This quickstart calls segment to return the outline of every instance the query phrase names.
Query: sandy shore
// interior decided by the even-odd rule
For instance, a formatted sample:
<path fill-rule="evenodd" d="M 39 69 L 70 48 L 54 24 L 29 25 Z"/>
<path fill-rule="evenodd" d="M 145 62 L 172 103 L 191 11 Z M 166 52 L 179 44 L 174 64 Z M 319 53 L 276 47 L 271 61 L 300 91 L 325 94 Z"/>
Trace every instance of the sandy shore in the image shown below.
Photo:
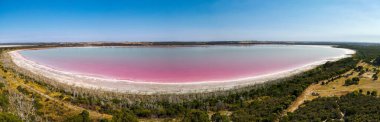
<path fill-rule="evenodd" d="M 110 79 L 106 79 L 97 77 L 88 76 L 80 74 L 76 74 L 68 72 L 60 71 L 37 63 L 30 60 L 28 60 L 18 53 L 19 50 L 9 52 L 13 62 L 19 67 L 23 68 L 30 71 L 34 73 L 40 74 L 50 79 L 63 83 L 76 86 L 94 89 L 100 89 L 110 91 L 122 92 L 138 94 L 156 94 L 175 93 L 179 94 L 184 93 L 190 93 L 207 92 L 219 90 L 226 90 L 245 86 L 252 85 L 283 78 L 298 74 L 303 72 L 314 68 L 319 65 L 326 63 L 328 61 L 334 61 L 351 56 L 355 51 L 348 49 L 342 49 L 346 53 L 339 56 L 317 61 L 298 67 L 282 71 L 269 74 L 252 77 L 238 79 L 232 80 L 220 81 L 216 81 L 189 83 L 167 83 L 145 82 L 137 82 L 125 80 Z M 327 48 L 333 48 L 330 46 L 324 46 Z"/>

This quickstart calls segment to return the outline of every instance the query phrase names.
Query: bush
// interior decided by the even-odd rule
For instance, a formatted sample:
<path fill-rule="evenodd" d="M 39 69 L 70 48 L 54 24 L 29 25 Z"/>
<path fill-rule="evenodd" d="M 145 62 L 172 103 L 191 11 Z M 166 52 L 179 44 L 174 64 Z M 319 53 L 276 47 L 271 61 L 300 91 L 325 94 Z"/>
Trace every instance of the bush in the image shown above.
<path fill-rule="evenodd" d="M 22 122 L 22 120 L 18 117 L 12 114 L 8 113 L 0 112 L 0 121 L 3 122 Z"/>
<path fill-rule="evenodd" d="M 372 91 L 371 94 L 373 96 L 377 96 L 377 91 Z"/>
<path fill-rule="evenodd" d="M 182 122 L 210 122 L 209 118 L 206 112 L 204 111 L 197 110 L 193 110 L 191 111 L 189 112 L 191 113 L 186 114 L 183 119 Z"/>
<path fill-rule="evenodd" d="M 0 97 L 0 105 L 3 110 L 7 108 L 9 104 L 8 96 L 4 95 L 6 94 L 1 94 Z"/>
<path fill-rule="evenodd" d="M 377 80 L 378 78 L 377 74 L 373 74 L 372 78 L 374 79 L 372 80 Z"/>
<path fill-rule="evenodd" d="M 120 112 L 116 112 L 113 116 L 112 121 L 115 122 L 138 122 L 138 120 L 135 115 L 136 114 L 132 113 L 129 109 L 124 109 Z"/>
<path fill-rule="evenodd" d="M 0 89 L 4 88 L 5 86 L 5 84 L 4 83 L 0 83 Z"/>
<path fill-rule="evenodd" d="M 359 84 L 360 79 L 357 77 L 353 77 L 355 78 L 345 80 L 345 82 L 344 86 L 357 85 Z"/>
<path fill-rule="evenodd" d="M 230 122 L 230 121 L 227 116 L 223 115 L 222 115 L 218 112 L 214 114 L 213 114 L 211 118 L 212 122 Z"/>
<path fill-rule="evenodd" d="M 378 66 L 380 66 L 380 56 L 377 56 L 373 62 L 373 65 Z"/>
<path fill-rule="evenodd" d="M 64 121 L 69 122 L 90 122 L 89 113 L 88 111 L 84 110 L 83 109 L 82 113 L 81 113 L 78 115 L 71 117 L 68 118 Z"/>

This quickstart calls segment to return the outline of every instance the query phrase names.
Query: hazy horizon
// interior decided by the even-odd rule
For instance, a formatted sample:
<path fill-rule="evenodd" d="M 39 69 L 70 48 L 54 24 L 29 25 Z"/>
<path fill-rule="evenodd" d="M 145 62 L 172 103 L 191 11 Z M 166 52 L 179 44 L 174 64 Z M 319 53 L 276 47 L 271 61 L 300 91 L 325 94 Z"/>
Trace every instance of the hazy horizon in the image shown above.
<path fill-rule="evenodd" d="M 377 41 L 291 41 L 265 40 L 221 40 L 223 41 L 217 40 L 213 40 L 205 41 L 201 40 L 189 41 L 177 41 L 173 40 L 165 41 L 167 40 L 151 41 L 122 41 L 124 40 L 116 41 L 106 41 L 108 40 L 102 41 L 92 40 L 88 41 L 82 40 L 78 41 L 74 40 L 70 41 L 51 41 L 45 40 L 47 41 L 23 41 L 5 42 L 0 42 L 0 44 L 8 45 L 21 44 L 25 44 L 44 43 L 138 43 L 161 42 L 227 42 L 231 41 L 240 42 L 250 42 L 248 41 L 255 42 L 275 42 L 275 43 L 279 42 L 290 43 L 294 42 L 299 44 L 302 43 L 359 43 L 366 44 L 364 43 L 375 44 L 380 44 L 380 40 L 379 42 Z"/>
<path fill-rule="evenodd" d="M 33 1 L 25 0 L 0 0 L 0 43 L 47 42 L 96 42 L 103 41 L 122 42 L 127 41 L 131 42 L 152 41 L 243 41 L 247 40 L 258 41 L 302 41 L 325 42 L 380 42 L 380 8 L 380 1 L 372 0 L 291 0 L 287 1 L 279 0 L 193 0 L 189 1 L 175 0 L 114 0 L 110 1 L 96 0 L 58 0 L 54 1 L 44 0 Z"/>

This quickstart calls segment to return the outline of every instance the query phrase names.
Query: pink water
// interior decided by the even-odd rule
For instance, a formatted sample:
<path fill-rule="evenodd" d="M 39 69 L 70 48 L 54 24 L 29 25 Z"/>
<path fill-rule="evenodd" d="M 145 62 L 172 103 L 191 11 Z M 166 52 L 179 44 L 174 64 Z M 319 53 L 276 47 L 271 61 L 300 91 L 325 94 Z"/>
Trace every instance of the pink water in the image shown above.
<path fill-rule="evenodd" d="M 80 48 L 57 48 L 38 50 L 26 50 L 20 52 L 24 57 L 37 63 L 59 70 L 99 77 L 117 79 L 130 80 L 140 82 L 150 82 L 173 83 L 212 81 L 231 80 L 256 76 L 263 75 L 286 70 L 334 57 L 346 54 L 343 49 L 312 46 L 293 46 L 271 45 L 259 45 L 257 46 L 218 46 L 196 47 L 118 47 Z"/>

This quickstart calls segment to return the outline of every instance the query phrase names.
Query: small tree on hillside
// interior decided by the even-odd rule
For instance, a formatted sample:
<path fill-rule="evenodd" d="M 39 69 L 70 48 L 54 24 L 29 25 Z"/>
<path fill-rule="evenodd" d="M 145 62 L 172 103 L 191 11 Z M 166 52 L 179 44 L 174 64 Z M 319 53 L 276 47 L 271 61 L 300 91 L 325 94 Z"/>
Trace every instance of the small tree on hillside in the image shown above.
<path fill-rule="evenodd" d="M 380 66 L 380 56 L 377 56 L 373 62 L 373 65 L 378 66 Z"/>
<path fill-rule="evenodd" d="M 377 96 L 377 91 L 372 91 L 371 94 L 371 96 Z"/>
<path fill-rule="evenodd" d="M 214 114 L 213 114 L 211 118 L 212 122 L 230 122 L 230 121 L 226 115 L 222 115 L 218 112 Z"/>
<path fill-rule="evenodd" d="M 119 112 L 115 112 L 115 113 L 112 118 L 112 121 L 115 122 L 138 122 L 138 120 L 134 113 L 128 109 L 123 109 L 123 110 Z"/>
<path fill-rule="evenodd" d="M 191 110 L 191 112 L 185 115 L 182 121 L 183 122 L 210 122 L 209 118 L 206 112 L 205 111 L 195 110 Z"/>
<path fill-rule="evenodd" d="M 363 70 L 363 66 L 359 66 L 355 68 L 355 71 L 359 71 L 358 72 L 362 70 Z"/>
<path fill-rule="evenodd" d="M 377 80 L 378 78 L 377 74 L 373 74 L 372 78 L 374 79 L 372 80 Z"/>
<path fill-rule="evenodd" d="M 91 121 L 89 117 L 89 112 L 85 110 L 83 110 L 82 113 L 81 113 L 78 115 L 73 116 L 66 119 L 65 121 L 68 122 L 89 122 Z"/>
<path fill-rule="evenodd" d="M 344 86 L 354 85 L 358 85 L 360 80 L 358 77 L 353 77 L 355 78 L 345 80 L 345 82 Z"/>
<path fill-rule="evenodd" d="M 358 75 L 360 76 L 364 74 L 366 72 L 363 70 L 361 70 Z"/>
<path fill-rule="evenodd" d="M 357 82 L 361 81 L 360 80 L 358 77 L 354 77 L 353 79 L 352 77 L 352 81 Z"/>

